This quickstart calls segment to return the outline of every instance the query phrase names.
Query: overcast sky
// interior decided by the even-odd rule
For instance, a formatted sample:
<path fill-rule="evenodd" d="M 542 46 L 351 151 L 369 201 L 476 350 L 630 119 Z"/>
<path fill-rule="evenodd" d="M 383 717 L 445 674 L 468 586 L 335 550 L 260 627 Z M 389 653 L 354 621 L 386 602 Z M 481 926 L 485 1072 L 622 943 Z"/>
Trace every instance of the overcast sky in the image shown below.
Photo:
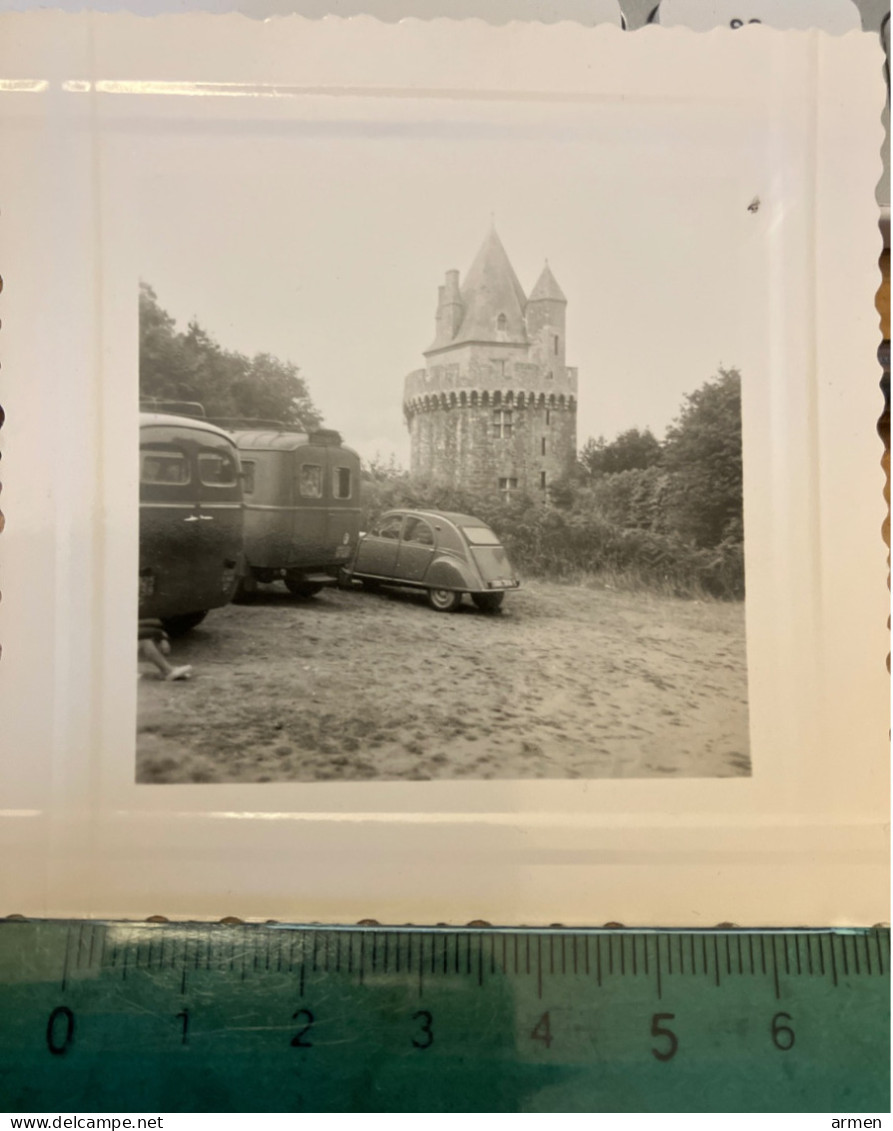
<path fill-rule="evenodd" d="M 433 337 L 437 288 L 447 268 L 458 268 L 464 277 L 494 214 L 496 227 L 523 287 L 528 293 L 547 258 L 568 299 L 567 360 L 579 369 L 578 442 L 638 425 L 662 435 L 684 398 L 725 365 L 746 368 L 748 339 L 762 308 L 759 295 L 746 293 L 758 221 L 747 209 L 767 160 L 746 126 L 707 106 L 674 104 L 508 107 L 423 107 L 403 123 L 359 121 L 344 98 L 333 122 L 161 134 L 140 141 L 146 171 L 140 205 L 139 275 L 156 289 L 160 303 L 183 326 L 194 316 L 223 346 L 250 354 L 262 351 L 296 362 L 328 424 L 366 457 L 378 454 L 408 463 L 408 440 L 401 409 L 403 377 L 424 363 L 422 353 Z"/>

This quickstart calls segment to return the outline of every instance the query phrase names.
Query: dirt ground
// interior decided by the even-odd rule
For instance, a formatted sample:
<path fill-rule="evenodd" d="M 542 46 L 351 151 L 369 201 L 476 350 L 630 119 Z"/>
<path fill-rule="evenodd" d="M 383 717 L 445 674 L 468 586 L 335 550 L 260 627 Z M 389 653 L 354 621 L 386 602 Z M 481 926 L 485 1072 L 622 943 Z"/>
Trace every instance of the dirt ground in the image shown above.
<path fill-rule="evenodd" d="M 467 599 L 457 614 L 436 613 L 416 593 L 327 590 L 312 600 L 296 600 L 278 585 L 265 588 L 252 604 L 216 609 L 196 630 L 174 642 L 173 662 L 194 665 L 191 682 L 161 682 L 150 665 L 140 664 L 137 780 L 148 783 L 551 778 L 654 777 L 722 777 L 749 774 L 743 604 L 700 602 L 541 582 L 507 595 L 500 615 L 480 613 Z"/>

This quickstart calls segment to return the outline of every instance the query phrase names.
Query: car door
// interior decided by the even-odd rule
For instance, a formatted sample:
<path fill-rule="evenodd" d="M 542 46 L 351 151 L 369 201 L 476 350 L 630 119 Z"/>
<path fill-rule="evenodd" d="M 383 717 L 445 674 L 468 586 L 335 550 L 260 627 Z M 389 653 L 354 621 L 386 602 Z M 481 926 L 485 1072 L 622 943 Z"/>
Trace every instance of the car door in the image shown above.
<path fill-rule="evenodd" d="M 411 582 L 420 582 L 424 580 L 435 552 L 435 533 L 432 525 L 423 518 L 410 515 L 404 521 L 397 559 L 395 575 L 398 579 Z"/>
<path fill-rule="evenodd" d="M 393 577 L 397 562 L 403 514 L 392 514 L 385 516 L 375 528 L 361 539 L 358 547 L 356 564 L 353 571 L 358 574 L 387 578 Z"/>

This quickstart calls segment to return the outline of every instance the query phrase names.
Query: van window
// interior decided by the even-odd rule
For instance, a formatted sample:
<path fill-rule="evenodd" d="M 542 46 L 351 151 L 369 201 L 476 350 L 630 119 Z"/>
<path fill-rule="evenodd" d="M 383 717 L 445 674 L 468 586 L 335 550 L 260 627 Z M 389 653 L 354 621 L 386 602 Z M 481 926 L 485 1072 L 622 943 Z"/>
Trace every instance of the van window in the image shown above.
<path fill-rule="evenodd" d="M 336 467 L 334 470 L 334 497 L 340 499 L 349 499 L 352 493 L 351 472 L 349 468 L 345 467 Z"/>
<path fill-rule="evenodd" d="M 189 464 L 184 453 L 175 449 L 154 448 L 141 451 L 141 467 L 140 482 L 147 484 L 185 485 L 190 482 L 191 476 Z"/>
<path fill-rule="evenodd" d="M 301 464 L 299 487 L 301 496 L 307 498 L 322 498 L 322 465 Z"/>
<path fill-rule="evenodd" d="M 253 460 L 246 460 L 242 459 L 242 468 L 243 492 L 246 495 L 253 495 L 255 488 L 255 474 L 256 462 Z"/>
<path fill-rule="evenodd" d="M 235 461 L 227 452 L 206 452 L 199 453 L 198 457 L 199 477 L 202 485 L 220 487 L 231 487 L 237 484 L 237 471 Z"/>

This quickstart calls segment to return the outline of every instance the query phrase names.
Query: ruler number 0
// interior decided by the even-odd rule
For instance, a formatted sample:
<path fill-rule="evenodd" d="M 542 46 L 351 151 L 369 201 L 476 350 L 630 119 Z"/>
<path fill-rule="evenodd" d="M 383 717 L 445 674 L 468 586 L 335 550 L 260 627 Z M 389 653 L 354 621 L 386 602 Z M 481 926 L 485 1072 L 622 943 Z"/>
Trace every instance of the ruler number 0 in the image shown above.
<path fill-rule="evenodd" d="M 658 1061 L 666 1062 L 672 1059 L 678 1050 L 678 1039 L 675 1033 L 661 1023 L 665 1021 L 675 1020 L 675 1015 L 668 1013 L 658 1013 L 653 1015 L 651 1026 L 651 1036 L 659 1038 L 665 1038 L 668 1043 L 666 1049 L 651 1048 L 652 1054 Z"/>
<path fill-rule="evenodd" d="M 75 1020 L 72 1011 L 66 1006 L 59 1006 L 54 1009 L 49 1016 L 46 1029 L 46 1041 L 50 1053 L 54 1055 L 62 1055 L 67 1051 L 73 1041 L 75 1025 Z"/>
<path fill-rule="evenodd" d="M 792 1021 L 791 1015 L 785 1012 L 779 1012 L 774 1015 L 771 1025 L 771 1034 L 774 1045 L 781 1051 L 789 1051 L 795 1043 L 795 1035 L 793 1030 L 789 1025 L 780 1023 L 782 1020 L 788 1022 Z"/>

